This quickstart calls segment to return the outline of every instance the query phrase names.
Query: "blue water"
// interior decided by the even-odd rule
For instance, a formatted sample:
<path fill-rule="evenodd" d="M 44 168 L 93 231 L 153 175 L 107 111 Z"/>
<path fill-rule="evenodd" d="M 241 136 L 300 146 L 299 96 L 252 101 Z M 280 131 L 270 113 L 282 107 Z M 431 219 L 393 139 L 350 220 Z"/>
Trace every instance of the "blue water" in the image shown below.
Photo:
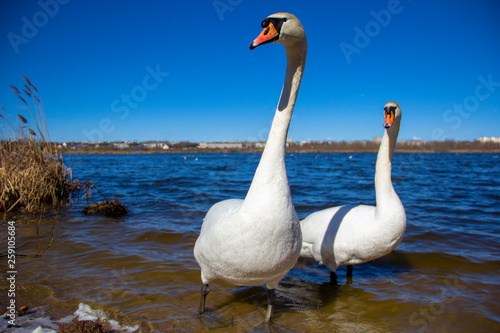
<path fill-rule="evenodd" d="M 392 254 L 373 262 L 355 266 L 352 280 L 346 277 L 344 268 L 338 268 L 338 285 L 330 285 L 328 268 L 312 263 L 301 262 L 282 281 L 277 293 L 279 303 L 272 327 L 263 326 L 265 291 L 262 287 L 238 287 L 222 283 L 214 285 L 207 299 L 208 314 L 200 318 L 197 314 L 200 285 L 199 268 L 193 257 L 192 250 L 205 213 L 216 202 L 230 198 L 244 198 L 260 158 L 260 154 L 185 154 L 117 155 L 65 155 L 64 164 L 72 169 L 73 178 L 95 181 L 106 198 L 116 196 L 130 208 L 130 214 L 118 219 L 82 215 L 80 211 L 87 203 L 75 195 L 72 207 L 44 216 L 44 226 L 37 236 L 28 222 L 18 222 L 20 241 L 27 244 L 24 251 L 35 251 L 36 239 L 40 249 L 46 245 L 54 229 L 57 237 L 41 258 L 18 258 L 24 273 L 19 275 L 19 283 L 35 297 L 33 317 L 44 315 L 56 326 L 58 319 L 74 312 L 82 302 L 103 310 L 112 317 L 131 326 L 138 325 L 142 331 L 252 331 L 270 330 L 297 332 L 337 331 L 350 332 L 387 331 L 402 332 L 500 332 L 500 154 L 396 153 L 393 160 L 393 184 L 405 207 L 408 221 L 404 240 Z M 345 204 L 375 204 L 373 177 L 376 153 L 309 153 L 305 154 L 287 154 L 286 162 L 293 200 L 300 219 L 319 209 Z M 92 201 L 103 200 L 94 191 Z"/>

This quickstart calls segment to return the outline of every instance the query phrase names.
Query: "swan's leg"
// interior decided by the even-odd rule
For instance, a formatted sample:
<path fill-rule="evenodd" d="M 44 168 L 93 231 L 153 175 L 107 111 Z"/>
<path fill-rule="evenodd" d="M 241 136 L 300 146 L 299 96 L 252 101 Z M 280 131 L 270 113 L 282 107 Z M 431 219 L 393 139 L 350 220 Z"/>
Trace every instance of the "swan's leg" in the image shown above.
<path fill-rule="evenodd" d="M 353 266 L 351 265 L 347 265 L 346 270 L 346 282 L 348 285 L 352 283 L 353 281 Z"/>
<path fill-rule="evenodd" d="M 330 283 L 334 285 L 338 284 L 337 283 L 337 279 L 338 277 L 336 273 L 331 271 L 330 272 Z"/>
<path fill-rule="evenodd" d="M 205 301 L 206 297 L 210 290 L 208 284 L 203 284 L 201 290 L 201 298 L 199 310 L 199 313 L 202 314 L 205 312 Z"/>
<path fill-rule="evenodd" d="M 275 299 L 275 290 L 273 289 L 267 289 L 267 294 L 268 306 L 267 313 L 265 321 L 268 322 L 270 322 L 273 311 Z"/>
<path fill-rule="evenodd" d="M 353 266 L 351 265 L 347 265 L 347 275 L 346 273 L 347 277 L 348 277 L 352 278 L 353 270 Z"/>

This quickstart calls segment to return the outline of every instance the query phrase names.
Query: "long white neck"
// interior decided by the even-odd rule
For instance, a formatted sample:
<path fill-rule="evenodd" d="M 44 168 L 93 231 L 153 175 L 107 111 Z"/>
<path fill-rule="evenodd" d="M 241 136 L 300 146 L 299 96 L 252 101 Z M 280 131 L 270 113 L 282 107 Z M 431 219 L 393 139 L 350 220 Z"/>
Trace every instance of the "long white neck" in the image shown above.
<path fill-rule="evenodd" d="M 390 128 L 385 131 L 382 141 L 380 145 L 376 163 L 375 181 L 376 203 L 377 215 L 385 215 L 389 214 L 398 208 L 396 205 L 402 205 L 400 200 L 393 187 L 391 178 L 392 160 L 398 136 L 400 124 L 399 119 L 397 119 Z"/>
<path fill-rule="evenodd" d="M 299 45 L 289 46 L 285 46 L 287 61 L 285 80 L 279 101 L 264 151 L 245 200 L 245 205 L 249 205 L 264 199 L 266 193 L 275 197 L 286 192 L 285 195 L 291 203 L 291 196 L 286 172 L 285 161 L 285 156 L 286 140 L 293 111 L 304 70 L 307 50 L 307 42 L 305 41 Z"/>

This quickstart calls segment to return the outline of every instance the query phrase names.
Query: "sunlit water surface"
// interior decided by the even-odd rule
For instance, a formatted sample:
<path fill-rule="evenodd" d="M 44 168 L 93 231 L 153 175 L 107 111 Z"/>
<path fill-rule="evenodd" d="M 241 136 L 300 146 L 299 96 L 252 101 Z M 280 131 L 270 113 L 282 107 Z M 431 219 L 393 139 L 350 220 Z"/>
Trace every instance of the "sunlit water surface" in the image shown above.
<path fill-rule="evenodd" d="M 393 161 L 393 183 L 406 209 L 408 223 L 404 240 L 393 253 L 376 261 L 355 266 L 352 280 L 346 278 L 345 267 L 338 268 L 338 285 L 330 285 L 328 268 L 315 264 L 301 262 L 284 277 L 277 291 L 278 305 L 271 325 L 264 325 L 266 294 L 262 286 L 240 287 L 222 283 L 214 283 L 207 298 L 208 313 L 200 317 L 197 313 L 200 295 L 200 270 L 193 256 L 193 248 L 205 213 L 216 202 L 230 198 L 244 198 L 261 154 L 230 154 L 77 155 L 68 155 L 63 159 L 75 178 L 95 181 L 105 196 L 112 198 L 113 193 L 130 208 L 130 214 L 118 219 L 84 215 L 80 212 L 87 202 L 75 195 L 72 207 L 47 214 L 41 221 L 37 236 L 35 224 L 39 217 L 28 219 L 13 215 L 7 219 L 16 221 L 17 233 L 17 304 L 29 305 L 32 311 L 18 319 L 19 326 L 12 331 L 30 331 L 39 325 L 57 330 L 60 320 L 69 321 L 79 308 L 87 307 L 113 323 L 115 331 L 202 331 L 225 332 L 241 331 L 312 332 L 492 332 L 500 330 L 500 154 L 396 154 Z M 375 204 L 373 177 L 376 154 L 288 154 L 286 162 L 294 203 L 301 219 L 313 212 L 327 207 L 349 203 Z M 4 255 L 1 260 L 2 278 L 1 304 L 7 304 L 6 259 Z M 0 253 L 6 254 L 6 228 L 3 224 Z M 50 247 L 38 258 L 21 256 L 41 252 L 47 248 L 54 233 L 55 237 Z M 103 200 L 94 192 L 92 200 Z M 0 331 L 5 328 L 6 320 L 2 320 Z"/>

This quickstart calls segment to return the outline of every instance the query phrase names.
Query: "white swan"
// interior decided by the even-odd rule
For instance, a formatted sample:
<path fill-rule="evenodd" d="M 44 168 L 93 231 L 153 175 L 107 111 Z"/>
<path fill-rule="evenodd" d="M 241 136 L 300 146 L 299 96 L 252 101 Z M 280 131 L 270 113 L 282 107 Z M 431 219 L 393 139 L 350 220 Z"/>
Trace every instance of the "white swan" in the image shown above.
<path fill-rule="evenodd" d="M 301 221 L 303 240 L 301 257 L 311 259 L 325 265 L 330 269 L 332 283 L 336 278 L 335 271 L 339 266 L 348 265 L 348 275 L 352 274 L 352 265 L 367 262 L 383 256 L 389 253 L 397 247 L 403 238 L 406 226 L 406 217 L 403 205 L 392 185 L 391 174 L 392 159 L 396 144 L 400 126 L 401 116 L 400 106 L 394 102 L 385 103 L 384 112 L 385 119 L 384 124 L 385 129 L 383 138 L 380 145 L 376 163 L 375 178 L 376 207 L 364 205 L 354 206 L 349 205 L 329 208 L 313 213 Z"/>
<path fill-rule="evenodd" d="M 268 16 L 262 23 L 263 31 L 250 45 L 250 50 L 267 43 L 276 42 L 284 45 L 287 58 L 285 81 L 266 145 L 249 190 L 244 200 L 236 199 L 222 201 L 211 207 L 204 219 L 199 236 L 194 247 L 194 255 L 201 268 L 202 289 L 199 313 L 205 313 L 205 298 L 209 291 L 208 284 L 215 280 L 219 279 L 238 285 L 248 286 L 265 284 L 267 288 L 268 306 L 266 321 L 269 321 L 273 310 L 274 291 L 283 277 L 295 264 L 299 256 L 302 242 L 300 224 L 293 205 L 285 165 L 285 147 L 287 134 L 303 73 L 307 50 L 307 39 L 301 23 L 295 16 L 287 13 L 279 13 Z"/>

